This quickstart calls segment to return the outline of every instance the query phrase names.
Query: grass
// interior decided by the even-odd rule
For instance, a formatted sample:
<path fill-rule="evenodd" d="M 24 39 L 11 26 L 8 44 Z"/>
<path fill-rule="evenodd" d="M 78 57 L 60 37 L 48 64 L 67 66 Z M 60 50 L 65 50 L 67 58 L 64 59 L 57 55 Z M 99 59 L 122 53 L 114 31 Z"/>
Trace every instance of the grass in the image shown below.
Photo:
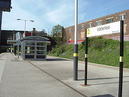
<path fill-rule="evenodd" d="M 119 66 L 119 54 L 120 52 L 119 45 L 120 47 L 119 42 L 120 41 L 108 39 L 104 39 L 100 37 L 98 38 L 91 38 L 89 39 L 88 50 L 88 61 L 93 63 L 102 64 L 113 66 Z M 73 57 L 73 45 L 70 45 L 64 44 L 62 45 L 58 45 L 54 48 L 53 49 L 50 53 L 49 51 L 49 55 L 60 57 L 68 58 L 72 59 Z M 129 68 L 129 42 L 125 42 L 124 45 L 124 67 Z M 79 60 L 84 61 L 84 59 L 85 51 L 84 53 L 85 47 L 85 43 L 81 43 L 83 44 L 79 44 L 78 50 L 79 52 Z"/>

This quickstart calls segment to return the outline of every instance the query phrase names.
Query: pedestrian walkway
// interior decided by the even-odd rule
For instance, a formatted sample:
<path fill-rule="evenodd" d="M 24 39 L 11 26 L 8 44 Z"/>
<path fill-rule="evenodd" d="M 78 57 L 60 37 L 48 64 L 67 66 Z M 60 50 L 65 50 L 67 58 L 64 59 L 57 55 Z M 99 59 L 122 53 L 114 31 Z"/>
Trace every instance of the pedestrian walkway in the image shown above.
<path fill-rule="evenodd" d="M 0 69 L 0 78 L 1 78 L 0 85 L 0 97 L 117 97 L 118 85 L 118 77 L 119 71 L 118 73 L 118 68 L 101 65 L 93 64 L 89 63 L 88 70 L 88 83 L 90 85 L 85 87 L 81 85 L 84 83 L 84 66 L 83 62 L 79 62 L 79 80 L 77 81 L 73 81 L 73 64 L 72 60 L 69 60 L 60 58 L 52 57 L 48 57 L 48 60 L 42 61 L 24 61 L 19 59 L 13 55 L 8 53 L 3 53 L 5 54 L 0 55 L 0 68 L 2 67 L 4 69 Z M 123 97 L 129 97 L 129 70 L 125 68 L 124 75 L 124 84 Z"/>
<path fill-rule="evenodd" d="M 1 84 L 1 80 L 3 73 L 4 70 L 6 57 L 3 56 L 3 54 L 0 54 L 0 82 Z M 4 58 L 4 59 L 3 60 L 3 58 Z"/>
<path fill-rule="evenodd" d="M 90 85 L 85 87 L 81 85 L 84 84 L 84 63 L 82 62 L 79 63 L 79 81 L 73 81 L 73 65 L 72 60 L 67 60 L 54 57 L 50 57 L 49 56 L 48 61 L 41 62 L 43 61 L 32 61 L 31 64 L 32 62 L 35 66 L 40 68 L 50 74 L 51 74 L 58 79 L 64 82 L 68 85 L 79 91 L 83 94 L 88 96 L 89 97 L 117 97 L 118 91 L 118 85 L 119 69 L 118 67 L 114 67 L 102 65 L 90 63 L 88 65 L 88 84 Z M 124 82 L 123 97 L 129 97 L 129 70 L 127 69 L 125 69 L 124 72 Z"/>
<path fill-rule="evenodd" d="M 12 55 L 10 54 L 5 54 L 7 55 L 3 57 L 5 58 L 5 57 L 7 58 L 5 64 L 7 66 L 5 66 L 3 74 L 1 83 L 0 84 L 0 97 L 83 97 L 83 96 L 74 91 L 56 80 L 50 76 L 42 72 L 29 63 L 25 61 L 20 61 Z"/>

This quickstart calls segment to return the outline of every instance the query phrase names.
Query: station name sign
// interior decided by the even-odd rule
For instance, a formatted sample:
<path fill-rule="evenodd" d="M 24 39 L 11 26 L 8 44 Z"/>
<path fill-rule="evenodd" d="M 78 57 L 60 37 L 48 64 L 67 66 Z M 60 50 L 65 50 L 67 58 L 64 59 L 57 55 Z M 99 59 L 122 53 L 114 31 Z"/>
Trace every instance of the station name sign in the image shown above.
<path fill-rule="evenodd" d="M 120 21 L 118 22 L 116 22 L 103 25 L 95 27 L 89 28 L 87 30 L 87 35 L 88 37 L 101 36 L 111 34 L 120 33 Z"/>

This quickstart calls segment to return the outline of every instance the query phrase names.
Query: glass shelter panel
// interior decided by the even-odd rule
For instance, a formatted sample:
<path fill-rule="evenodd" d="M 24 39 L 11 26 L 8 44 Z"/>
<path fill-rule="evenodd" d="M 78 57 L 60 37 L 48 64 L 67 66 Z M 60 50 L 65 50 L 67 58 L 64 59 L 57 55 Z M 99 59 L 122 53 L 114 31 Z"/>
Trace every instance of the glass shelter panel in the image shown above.
<path fill-rule="evenodd" d="M 22 44 L 21 42 L 22 50 L 21 48 L 22 52 L 22 55 L 23 59 L 45 59 L 46 58 L 47 50 L 47 41 L 45 39 L 47 38 L 37 37 L 33 36 L 35 37 L 26 37 L 26 38 L 21 40 Z"/>

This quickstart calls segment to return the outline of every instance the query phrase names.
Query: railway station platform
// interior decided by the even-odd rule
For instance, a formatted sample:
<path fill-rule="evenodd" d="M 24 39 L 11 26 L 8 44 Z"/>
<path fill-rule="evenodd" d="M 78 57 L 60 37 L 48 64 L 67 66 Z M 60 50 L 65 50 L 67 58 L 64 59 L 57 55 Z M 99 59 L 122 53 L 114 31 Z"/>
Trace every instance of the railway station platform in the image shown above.
<path fill-rule="evenodd" d="M 118 67 L 105 66 L 105 65 L 89 63 L 88 70 L 88 86 L 83 86 L 84 82 L 84 64 L 83 62 L 79 62 L 79 80 L 74 82 L 73 77 L 73 61 L 69 59 L 60 58 L 54 57 L 48 57 L 48 59 L 43 61 L 22 60 L 12 54 L 8 53 L 3 53 L 1 54 L 0 55 L 0 97 L 117 97 L 118 91 L 118 79 L 119 71 Z M 123 97 L 129 97 L 129 69 L 124 69 L 124 82 L 123 93 Z"/>

